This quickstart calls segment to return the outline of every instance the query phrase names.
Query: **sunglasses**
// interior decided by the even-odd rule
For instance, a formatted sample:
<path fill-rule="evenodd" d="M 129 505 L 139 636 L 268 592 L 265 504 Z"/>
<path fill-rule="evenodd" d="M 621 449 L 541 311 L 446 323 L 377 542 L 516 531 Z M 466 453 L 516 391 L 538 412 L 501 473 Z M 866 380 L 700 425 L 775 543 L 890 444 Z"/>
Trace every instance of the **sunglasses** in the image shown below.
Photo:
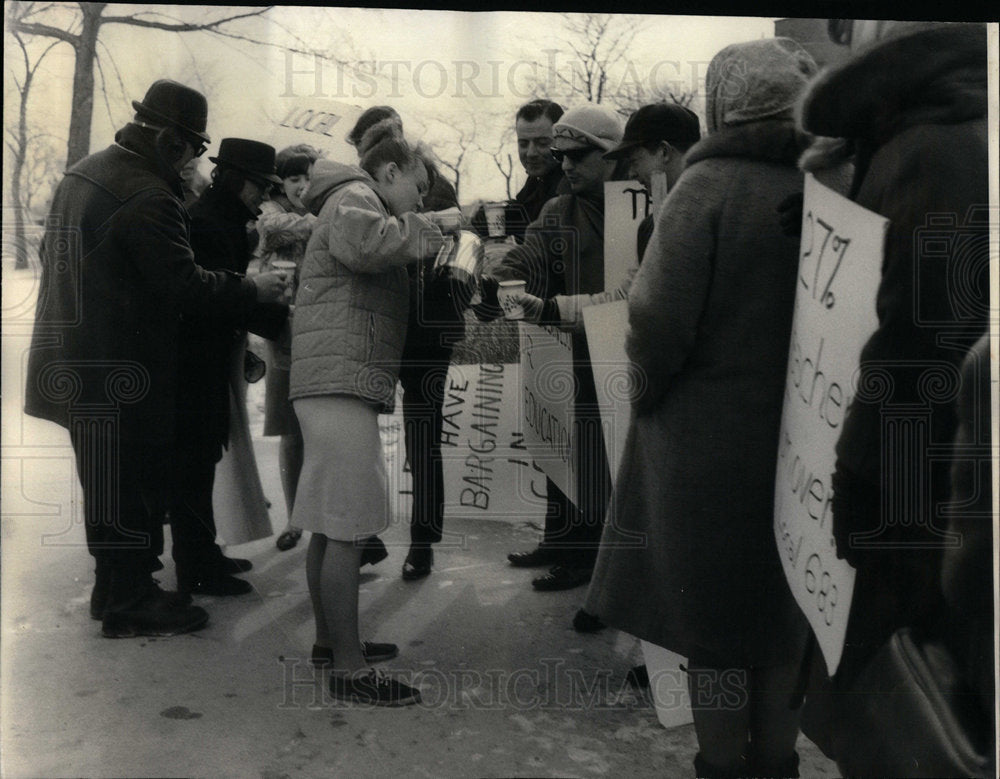
<path fill-rule="evenodd" d="M 600 150 L 595 146 L 588 146 L 578 149 L 564 150 L 553 147 L 550 150 L 551 155 L 557 162 L 561 164 L 565 157 L 574 163 L 579 163 L 592 153 Z"/>
<path fill-rule="evenodd" d="M 194 142 L 190 142 L 194 153 L 195 158 L 201 157 L 207 150 L 207 145 L 200 142 L 196 145 Z"/>

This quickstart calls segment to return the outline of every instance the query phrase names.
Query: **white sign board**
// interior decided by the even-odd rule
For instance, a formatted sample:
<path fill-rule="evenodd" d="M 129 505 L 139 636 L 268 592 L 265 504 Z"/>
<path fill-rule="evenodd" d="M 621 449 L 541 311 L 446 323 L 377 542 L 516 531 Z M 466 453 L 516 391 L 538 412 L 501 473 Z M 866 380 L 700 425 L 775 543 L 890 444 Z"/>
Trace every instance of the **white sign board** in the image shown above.
<path fill-rule="evenodd" d="M 630 362 L 625 351 L 625 337 L 628 321 L 628 302 L 624 300 L 611 303 L 583 308 L 583 315 L 595 386 L 604 432 L 605 447 L 612 479 L 616 483 L 631 417 L 631 387 L 629 366 Z"/>
<path fill-rule="evenodd" d="M 570 334 L 553 327 L 535 325 L 519 322 L 521 361 L 521 429 L 534 461 L 571 501 L 575 503 L 577 494 L 576 449 L 574 426 L 574 395 L 573 352 Z"/>
<path fill-rule="evenodd" d="M 637 263 L 637 233 L 639 224 L 652 211 L 653 205 L 650 195 L 638 181 L 614 181 L 605 183 L 604 254 L 604 290 L 617 289 L 626 277 L 630 268 Z"/>
<path fill-rule="evenodd" d="M 508 521 L 519 525 L 531 520 L 542 526 L 546 510 L 545 474 L 533 463 L 520 429 L 519 368 L 518 364 L 484 364 L 480 365 L 451 365 L 445 383 L 441 442 L 445 489 L 444 510 L 444 542 L 448 542 L 448 519 L 487 519 Z M 393 521 L 409 523 L 412 496 L 412 479 L 405 461 L 402 404 L 399 400 L 394 417 L 382 419 L 388 475 L 397 500 L 392 512 Z"/>
<path fill-rule="evenodd" d="M 362 112 L 362 108 L 337 101 L 320 98 L 289 98 L 278 101 L 267 110 L 275 123 L 266 141 L 278 151 L 288 146 L 305 143 L 317 148 L 327 159 L 347 164 L 357 164 L 357 150 L 346 141 L 347 135 Z"/>
<path fill-rule="evenodd" d="M 810 623 L 832 676 L 840 662 L 854 586 L 854 569 L 837 557 L 832 531 L 831 478 L 835 464 L 835 446 L 855 391 L 854 383 L 861 348 L 876 327 L 875 297 L 879 282 L 888 221 L 837 194 L 806 175 L 799 271 L 781 427 L 775 491 L 775 533 L 782 563 L 793 594 Z"/>

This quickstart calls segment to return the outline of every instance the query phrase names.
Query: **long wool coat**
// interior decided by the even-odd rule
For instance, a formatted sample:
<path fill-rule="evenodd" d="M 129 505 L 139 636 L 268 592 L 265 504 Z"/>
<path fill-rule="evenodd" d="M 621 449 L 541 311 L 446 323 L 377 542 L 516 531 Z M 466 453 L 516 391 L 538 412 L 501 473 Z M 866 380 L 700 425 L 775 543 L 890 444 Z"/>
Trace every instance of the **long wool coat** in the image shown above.
<path fill-rule="evenodd" d="M 653 235 L 630 293 L 627 352 L 649 383 L 636 409 L 586 606 L 608 624 L 706 664 L 746 666 L 793 662 L 804 645 L 808 629 L 783 576 L 772 529 L 775 464 L 798 261 L 798 241 L 782 235 L 775 206 L 803 184 L 796 167 L 797 138 L 791 121 L 768 120 L 722 129 L 691 149 L 685 171 L 657 215 Z"/>

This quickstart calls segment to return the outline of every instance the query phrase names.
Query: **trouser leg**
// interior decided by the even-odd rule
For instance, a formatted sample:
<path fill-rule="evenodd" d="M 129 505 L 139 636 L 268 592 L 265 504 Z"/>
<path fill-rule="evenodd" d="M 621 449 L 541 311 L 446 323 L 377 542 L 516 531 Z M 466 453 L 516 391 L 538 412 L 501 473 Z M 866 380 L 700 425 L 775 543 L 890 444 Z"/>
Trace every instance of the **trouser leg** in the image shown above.
<path fill-rule="evenodd" d="M 179 572 L 205 571 L 218 563 L 223 554 L 215 542 L 216 532 L 212 499 L 215 473 L 215 461 L 189 452 L 177 452 L 174 469 L 175 478 L 172 487 L 170 505 L 170 521 L 173 545 L 173 558 Z"/>
<path fill-rule="evenodd" d="M 407 370 L 402 373 L 404 426 L 405 445 L 412 478 L 411 542 L 415 544 L 429 544 L 439 542 L 442 536 L 445 494 L 441 442 L 443 419 L 444 388 L 447 379 L 448 363 L 444 362 Z"/>

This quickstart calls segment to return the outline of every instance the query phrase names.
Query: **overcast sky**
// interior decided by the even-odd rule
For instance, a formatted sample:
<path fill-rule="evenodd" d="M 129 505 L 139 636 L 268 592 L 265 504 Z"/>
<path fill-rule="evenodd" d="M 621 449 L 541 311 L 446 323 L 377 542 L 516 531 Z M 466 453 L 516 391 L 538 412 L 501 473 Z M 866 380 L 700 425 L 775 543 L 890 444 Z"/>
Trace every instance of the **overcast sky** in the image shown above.
<path fill-rule="evenodd" d="M 284 6 L 232 28 L 249 37 L 327 50 L 346 59 L 372 62 L 380 78 L 359 80 L 341 76 L 333 65 L 321 66 L 320 94 L 361 107 L 389 103 L 401 111 L 408 134 L 443 141 L 474 114 L 485 146 L 511 124 L 516 107 L 530 98 L 532 73 L 542 75 L 554 56 L 556 67 L 567 73 L 572 61 L 559 42 L 561 14 L 429 11 Z M 300 100 L 311 99 L 316 91 L 316 62 L 303 55 L 288 56 L 278 50 L 201 33 L 177 34 L 112 24 L 102 30 L 104 74 L 109 85 L 107 103 L 101 93 L 95 99 L 92 151 L 103 147 L 132 113 L 130 99 L 139 99 L 153 79 L 169 76 L 201 88 L 210 99 L 209 132 L 215 141 L 230 135 L 270 140 L 275 120 L 286 113 L 289 92 Z M 724 45 L 773 35 L 773 18 L 639 16 L 640 28 L 626 62 L 609 88 L 638 85 L 651 100 L 662 97 L 664 89 L 695 91 L 702 87 L 706 64 Z M 47 59 L 31 99 L 31 119 L 64 138 L 68 122 L 72 56 L 69 46 L 59 45 Z M 462 199 L 503 197 L 503 180 L 487 156 L 474 151 L 463 174 Z M 110 6 L 105 15 L 146 11 L 186 22 L 241 10 L 237 7 L 157 6 L 130 5 Z M 565 104 L 574 101 L 555 88 L 553 97 Z"/>

